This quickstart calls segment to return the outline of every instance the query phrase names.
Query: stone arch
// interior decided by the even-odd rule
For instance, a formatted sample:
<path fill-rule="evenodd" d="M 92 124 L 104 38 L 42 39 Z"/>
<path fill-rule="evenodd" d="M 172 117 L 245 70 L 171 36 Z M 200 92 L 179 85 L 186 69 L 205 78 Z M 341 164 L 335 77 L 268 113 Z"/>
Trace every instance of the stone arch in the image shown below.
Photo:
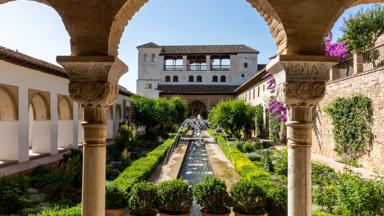
<path fill-rule="evenodd" d="M 32 108 L 33 116 L 33 120 L 49 120 L 50 118 L 50 111 L 48 102 L 46 98 L 40 93 L 36 93 L 31 97 L 30 104 L 31 105 L 30 108 Z"/>
<path fill-rule="evenodd" d="M 3 87 L 0 87 L 0 121 L 10 121 L 17 120 L 17 108 L 15 100 L 12 95 L 7 88 Z"/>
<path fill-rule="evenodd" d="M 196 117 L 199 115 L 205 119 L 208 117 L 208 112 L 206 104 L 203 103 L 203 102 L 196 100 L 189 103 L 188 108 L 189 113 L 188 114 L 191 118 L 191 116 Z"/>
<path fill-rule="evenodd" d="M 59 98 L 58 105 L 58 119 L 61 120 L 72 120 L 73 118 L 73 114 L 71 98 L 70 100 L 69 96 L 62 96 Z"/>
<path fill-rule="evenodd" d="M 111 30 L 109 36 L 108 54 L 116 56 L 121 37 L 122 37 L 125 27 L 132 18 L 148 0 L 127 0 L 121 7 L 117 13 L 111 26 Z M 270 4 L 267 0 L 245 0 L 250 3 L 252 7 L 256 9 L 267 23 L 278 48 L 278 54 L 286 54 L 287 50 L 287 38 L 285 30 L 283 25 L 278 15 Z"/>

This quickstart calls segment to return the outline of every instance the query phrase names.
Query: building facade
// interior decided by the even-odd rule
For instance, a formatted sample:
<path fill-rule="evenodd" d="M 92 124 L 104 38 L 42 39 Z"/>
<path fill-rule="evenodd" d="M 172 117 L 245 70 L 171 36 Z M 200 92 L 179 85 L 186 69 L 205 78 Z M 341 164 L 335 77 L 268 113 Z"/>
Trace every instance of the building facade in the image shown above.
<path fill-rule="evenodd" d="M 53 155 L 71 146 L 76 148 L 83 143 L 83 128 L 81 127 L 84 117 L 84 112 L 82 108 L 70 98 L 68 86 L 69 82 L 67 73 L 60 67 L 49 63 L 0 46 L 0 138 L 0 167 L 15 162 L 25 162 L 33 158 L 43 155 Z M 116 103 L 109 109 L 107 122 L 108 126 L 107 138 L 111 139 L 117 131 L 120 122 L 124 120 L 129 120 L 130 112 L 130 97 L 133 93 L 120 86 L 120 92 Z"/>
<path fill-rule="evenodd" d="M 151 42 L 138 47 L 139 62 L 138 69 L 137 94 L 150 98 L 169 97 L 178 95 L 185 99 L 189 107 L 189 116 L 195 116 L 199 114 L 206 116 L 211 107 L 220 101 L 235 97 L 234 90 L 251 77 L 261 68 L 258 64 L 258 51 L 245 45 L 211 45 L 201 46 L 197 45 L 193 46 L 160 46 Z"/>

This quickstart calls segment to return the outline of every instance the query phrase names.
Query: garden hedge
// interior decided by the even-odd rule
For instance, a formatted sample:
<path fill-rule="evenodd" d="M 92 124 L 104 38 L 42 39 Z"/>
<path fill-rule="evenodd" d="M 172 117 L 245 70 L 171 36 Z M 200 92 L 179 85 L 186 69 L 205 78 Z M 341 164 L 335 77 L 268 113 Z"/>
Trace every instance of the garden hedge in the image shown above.
<path fill-rule="evenodd" d="M 162 144 L 157 147 L 152 151 L 145 156 L 135 161 L 120 174 L 113 182 L 117 184 L 117 186 L 124 190 L 129 191 L 135 183 L 148 179 L 152 173 L 157 167 L 163 159 L 169 148 L 174 142 L 174 139 L 171 137 Z M 57 207 L 53 209 L 43 211 L 38 215 L 43 216 L 81 216 L 81 204 L 77 204 L 79 205 L 73 207 L 60 209 Z"/>

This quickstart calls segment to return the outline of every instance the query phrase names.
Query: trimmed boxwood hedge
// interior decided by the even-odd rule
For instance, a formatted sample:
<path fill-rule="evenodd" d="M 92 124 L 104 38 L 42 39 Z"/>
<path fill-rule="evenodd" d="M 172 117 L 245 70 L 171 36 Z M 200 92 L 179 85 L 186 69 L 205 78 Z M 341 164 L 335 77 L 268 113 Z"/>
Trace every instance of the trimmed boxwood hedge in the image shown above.
<path fill-rule="evenodd" d="M 138 182 L 148 179 L 152 173 L 157 167 L 163 159 L 169 148 L 174 142 L 174 139 L 172 137 L 168 139 L 162 144 L 157 147 L 152 151 L 145 156 L 135 161 L 128 167 L 113 181 L 117 186 L 126 191 L 130 191 L 133 185 Z M 38 215 L 43 216 L 81 216 L 81 204 L 77 204 L 79 205 L 73 207 L 67 208 L 61 208 L 61 209 L 57 207 L 53 209 L 43 211 Z"/>
<path fill-rule="evenodd" d="M 132 165 L 125 169 L 113 182 L 115 183 L 122 189 L 129 192 L 134 184 L 143 180 L 147 180 L 163 159 L 170 146 L 173 144 L 174 140 L 173 139 L 169 139 L 149 153 L 145 156 L 133 162 Z"/>

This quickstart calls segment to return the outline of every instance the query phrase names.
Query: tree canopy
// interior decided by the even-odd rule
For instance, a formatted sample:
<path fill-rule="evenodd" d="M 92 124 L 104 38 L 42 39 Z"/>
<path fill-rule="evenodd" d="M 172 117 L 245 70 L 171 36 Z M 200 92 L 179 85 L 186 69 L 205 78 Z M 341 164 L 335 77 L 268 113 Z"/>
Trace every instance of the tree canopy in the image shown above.
<path fill-rule="evenodd" d="M 210 122 L 216 125 L 221 127 L 232 135 L 238 138 L 241 138 L 242 133 L 247 134 L 251 132 L 251 131 L 255 129 L 255 121 L 256 109 L 251 105 L 240 99 L 234 99 L 236 100 L 223 101 L 218 104 L 212 108 L 210 112 L 209 117 Z"/>
<path fill-rule="evenodd" d="M 348 40 L 348 49 L 351 50 L 361 48 L 366 48 L 373 47 L 375 43 L 380 36 L 384 34 L 384 10 L 382 6 L 378 5 L 374 7 L 364 10 L 365 9 L 360 10 L 357 14 L 346 19 L 344 19 L 344 24 L 341 29 L 345 35 L 339 40 Z"/>

